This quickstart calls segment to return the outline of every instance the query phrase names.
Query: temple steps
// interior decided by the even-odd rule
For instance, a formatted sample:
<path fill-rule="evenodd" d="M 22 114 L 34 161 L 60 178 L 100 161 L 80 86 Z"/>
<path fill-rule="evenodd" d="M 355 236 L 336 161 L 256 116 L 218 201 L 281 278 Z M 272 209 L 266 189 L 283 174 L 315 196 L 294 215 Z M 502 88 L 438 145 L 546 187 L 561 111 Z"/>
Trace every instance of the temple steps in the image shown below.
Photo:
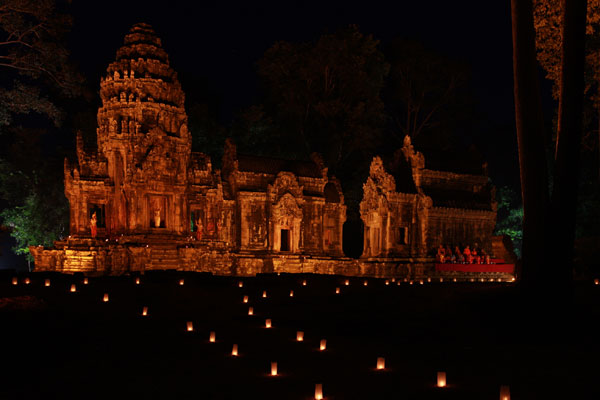
<path fill-rule="evenodd" d="M 152 247 L 150 258 L 150 265 L 147 265 L 147 269 L 180 269 L 180 261 L 179 257 L 178 250 L 175 246 L 163 245 L 156 245 Z"/>

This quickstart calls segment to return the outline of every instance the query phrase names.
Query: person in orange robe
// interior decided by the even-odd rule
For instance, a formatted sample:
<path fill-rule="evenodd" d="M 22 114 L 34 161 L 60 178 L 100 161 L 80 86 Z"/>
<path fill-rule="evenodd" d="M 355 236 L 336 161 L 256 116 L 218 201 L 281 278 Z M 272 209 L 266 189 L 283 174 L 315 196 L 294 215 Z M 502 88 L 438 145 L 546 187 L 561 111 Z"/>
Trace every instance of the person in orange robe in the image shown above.
<path fill-rule="evenodd" d="M 472 262 L 472 258 L 471 251 L 469 245 L 467 245 L 464 250 L 463 253 L 465 260 L 467 264 L 471 264 Z"/>

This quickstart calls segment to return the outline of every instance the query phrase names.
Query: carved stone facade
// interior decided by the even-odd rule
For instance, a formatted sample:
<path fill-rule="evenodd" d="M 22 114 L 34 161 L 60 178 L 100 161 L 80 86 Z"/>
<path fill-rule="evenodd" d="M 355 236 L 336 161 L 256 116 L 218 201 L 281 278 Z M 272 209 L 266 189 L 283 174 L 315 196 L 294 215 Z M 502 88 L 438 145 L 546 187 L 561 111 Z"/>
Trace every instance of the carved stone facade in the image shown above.
<path fill-rule="evenodd" d="M 490 254 L 492 250 L 492 235 L 496 221 L 495 190 L 486 175 L 471 175 L 425 169 L 425 157 L 419 152 L 415 151 L 408 135 L 403 146 L 389 163 L 387 172 L 381 157 L 374 157 L 371 164 L 369 177 L 364 185 L 363 199 L 360 205 L 361 218 L 364 224 L 364 242 L 363 259 L 379 261 L 391 258 L 400 259 L 419 259 L 433 255 L 440 244 L 460 247 L 477 245 Z"/>
<path fill-rule="evenodd" d="M 85 149 L 81 135 L 77 134 L 77 163 L 73 166 L 65 159 L 65 192 L 70 204 L 70 237 L 56 243 L 53 249 L 31 247 L 37 270 L 96 273 L 119 273 L 152 269 L 179 269 L 208 271 L 224 274 L 253 274 L 259 272 L 314 269 L 334 258 L 342 259 L 342 226 L 345 220 L 346 208 L 339 182 L 330 176 L 317 155 L 312 161 L 304 162 L 256 157 L 238 154 L 232 142 L 227 142 L 222 171 L 212 169 L 211 159 L 205 154 L 192 152 L 184 103 L 185 96 L 159 39 L 148 24 L 136 24 L 126 36 L 124 46 L 117 51 L 116 61 L 110 64 L 99 86 L 102 105 L 98 111 L 97 149 Z"/>

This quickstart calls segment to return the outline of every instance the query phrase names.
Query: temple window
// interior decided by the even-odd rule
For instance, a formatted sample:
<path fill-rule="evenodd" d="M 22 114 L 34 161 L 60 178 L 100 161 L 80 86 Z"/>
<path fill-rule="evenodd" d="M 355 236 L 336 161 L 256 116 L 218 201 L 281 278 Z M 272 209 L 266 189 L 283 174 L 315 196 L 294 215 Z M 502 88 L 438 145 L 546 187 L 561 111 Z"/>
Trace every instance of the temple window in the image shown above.
<path fill-rule="evenodd" d="M 290 231 L 287 229 L 281 229 L 281 240 L 280 251 L 290 251 Z"/>
<path fill-rule="evenodd" d="M 408 227 L 399 227 L 397 231 L 397 244 L 408 244 Z"/>
<path fill-rule="evenodd" d="M 91 219 L 93 214 L 96 213 L 96 226 L 99 228 L 105 228 L 105 205 L 103 204 L 89 204 L 88 209 L 88 219 Z"/>

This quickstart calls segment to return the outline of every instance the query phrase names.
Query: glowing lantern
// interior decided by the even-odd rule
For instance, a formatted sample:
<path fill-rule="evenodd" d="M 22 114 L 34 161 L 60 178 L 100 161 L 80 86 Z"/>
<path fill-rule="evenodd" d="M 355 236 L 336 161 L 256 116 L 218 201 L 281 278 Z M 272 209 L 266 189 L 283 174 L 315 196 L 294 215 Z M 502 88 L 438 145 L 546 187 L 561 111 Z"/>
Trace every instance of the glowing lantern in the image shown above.
<path fill-rule="evenodd" d="M 296 340 L 300 342 L 301 341 L 303 341 L 304 337 L 304 332 L 302 331 L 297 331 Z"/>
<path fill-rule="evenodd" d="M 138 277 L 136 277 L 135 282 L 135 284 L 139 285 L 140 283 L 140 278 Z"/>
<path fill-rule="evenodd" d="M 84 278 L 83 283 L 85 285 L 87 285 L 89 282 L 88 278 L 86 278 L 88 277 Z"/>
<path fill-rule="evenodd" d="M 408 283 L 411 285 L 413 285 L 413 281 L 412 280 Z"/>
<path fill-rule="evenodd" d="M 512 277 L 510 281 L 511 282 L 515 282 L 515 277 Z"/>
<path fill-rule="evenodd" d="M 509 386 L 506 386 L 504 385 L 500 387 L 500 400 L 510 400 L 510 391 Z"/>
<path fill-rule="evenodd" d="M 423 285 L 424 283 L 423 279 L 422 281 L 421 279 L 419 282 L 420 285 Z"/>
<path fill-rule="evenodd" d="M 326 340 L 324 339 L 323 338 L 320 342 L 320 348 L 319 346 L 320 351 L 322 351 L 326 350 Z"/>
<path fill-rule="evenodd" d="M 440 283 L 444 282 L 443 281 L 443 278 L 440 278 Z"/>
<path fill-rule="evenodd" d="M 385 282 L 385 285 L 389 285 L 390 283 L 389 279 L 388 281 L 387 279 Z"/>
<path fill-rule="evenodd" d="M 185 285 L 184 284 L 184 279 L 180 279 L 179 284 L 181 286 Z"/>
<path fill-rule="evenodd" d="M 377 370 L 381 370 L 385 369 L 385 358 L 381 357 L 378 357 L 377 360 Z"/>
<path fill-rule="evenodd" d="M 28 276 L 26 279 L 25 277 L 24 283 L 26 284 L 30 284 L 30 279 Z"/>
<path fill-rule="evenodd" d="M 187 324 L 187 330 L 188 332 L 192 332 L 194 330 L 193 327 L 193 323 L 190 321 L 188 321 Z"/>
<path fill-rule="evenodd" d="M 474 278 L 470 278 L 470 282 L 474 282 Z"/>
<path fill-rule="evenodd" d="M 146 305 L 144 308 L 143 306 L 142 315 L 143 316 L 147 316 L 148 314 L 148 308 Z"/>
<path fill-rule="evenodd" d="M 265 323 L 265 327 L 267 328 L 271 328 L 272 326 L 271 319 L 266 319 Z"/>
<path fill-rule="evenodd" d="M 367 286 L 368 285 L 368 281 L 366 279 L 363 284 L 365 285 L 363 286 Z"/>
<path fill-rule="evenodd" d="M 211 330 L 209 338 L 209 342 L 214 343 L 216 340 L 216 334 L 213 330 L 212 332 Z"/>
<path fill-rule="evenodd" d="M 12 282 L 13 285 L 18 285 L 18 279 L 17 277 L 13 277 Z"/>
<path fill-rule="evenodd" d="M 444 372 L 438 372 L 437 375 L 437 387 L 446 387 L 447 383 L 446 378 L 446 373 Z"/>
<path fill-rule="evenodd" d="M 404 281 L 405 283 L 408 282 L 408 278 L 404 278 Z"/>
<path fill-rule="evenodd" d="M 74 284 L 72 284 L 70 288 L 70 292 L 76 292 L 76 285 Z"/>
<path fill-rule="evenodd" d="M 315 400 L 322 400 L 323 398 L 323 393 L 322 384 L 316 384 L 315 389 Z"/>
<path fill-rule="evenodd" d="M 233 344 L 232 351 L 231 355 L 234 356 L 238 356 L 238 346 L 237 344 Z"/>
<path fill-rule="evenodd" d="M 395 280 L 397 279 L 393 278 L 392 277 L 391 282 L 395 282 Z"/>
<path fill-rule="evenodd" d="M 262 296 L 264 298 L 268 297 L 267 296 L 267 292 L 265 291 L 263 291 Z"/>
<path fill-rule="evenodd" d="M 271 376 L 277 376 L 278 371 L 277 370 L 277 362 L 271 362 Z"/>
<path fill-rule="evenodd" d="M 344 286 L 349 286 L 349 279 L 346 279 L 344 283 L 346 285 Z"/>
<path fill-rule="evenodd" d="M 247 297 L 249 296 L 244 296 L 243 299 L 243 303 L 248 303 L 249 298 Z"/>
<path fill-rule="evenodd" d="M 109 301 L 109 297 L 108 293 L 105 293 L 103 297 L 103 302 L 107 302 Z"/>
<path fill-rule="evenodd" d="M 340 292 L 340 288 L 338 287 L 336 287 L 335 292 L 337 294 L 341 293 Z"/>
<path fill-rule="evenodd" d="M 51 283 L 50 280 L 51 279 L 45 279 L 44 285 L 47 287 L 49 287 Z"/>
<path fill-rule="evenodd" d="M 453 282 L 457 282 L 457 279 L 455 278 L 453 278 Z"/>
<path fill-rule="evenodd" d="M 294 297 L 294 292 L 295 291 L 291 290 L 289 295 L 290 297 Z"/>
<path fill-rule="evenodd" d="M 597 277 L 595 280 L 594 278 L 594 283 L 595 285 L 599 285 L 600 283 L 600 281 Z"/>
<path fill-rule="evenodd" d="M 302 284 L 303 286 L 307 286 L 307 281 L 305 280 L 303 280 Z"/>
<path fill-rule="evenodd" d="M 242 288 L 243 286 L 243 281 L 239 281 L 238 286 L 238 287 Z"/>
<path fill-rule="evenodd" d="M 249 307 L 248 311 L 248 315 L 251 315 L 249 316 L 253 315 L 253 307 Z"/>
<path fill-rule="evenodd" d="M 427 279 L 428 284 L 429 283 L 431 282 L 431 278 L 429 276 Z"/>
<path fill-rule="evenodd" d="M 401 281 L 397 281 L 397 286 L 400 286 L 401 285 Z"/>

